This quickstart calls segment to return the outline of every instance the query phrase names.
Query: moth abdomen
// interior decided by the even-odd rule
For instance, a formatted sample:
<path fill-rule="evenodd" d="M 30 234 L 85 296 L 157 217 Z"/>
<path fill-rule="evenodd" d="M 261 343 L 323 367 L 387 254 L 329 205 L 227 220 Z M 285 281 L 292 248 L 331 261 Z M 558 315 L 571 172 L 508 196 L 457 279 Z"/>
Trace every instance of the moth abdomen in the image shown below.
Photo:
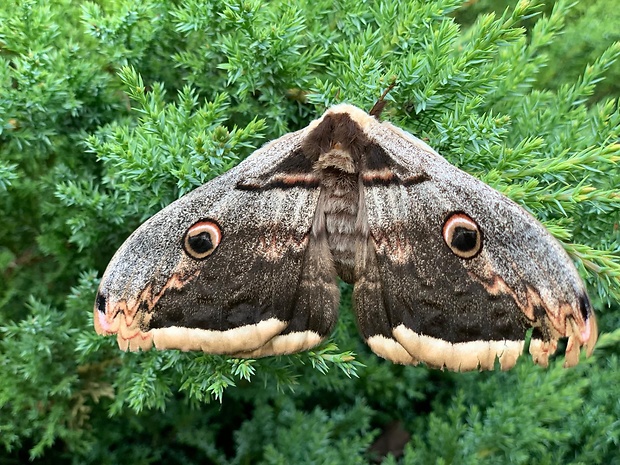
<path fill-rule="evenodd" d="M 318 236 L 325 234 L 328 246 L 333 258 L 337 274 L 345 281 L 350 283 L 354 282 L 354 272 L 356 245 L 360 233 L 358 229 L 359 193 L 357 186 L 357 175 L 344 173 L 339 174 L 328 172 L 322 176 L 322 188 L 315 216 L 320 217 L 321 221 L 314 221 L 315 228 L 324 228 L 312 232 Z"/>

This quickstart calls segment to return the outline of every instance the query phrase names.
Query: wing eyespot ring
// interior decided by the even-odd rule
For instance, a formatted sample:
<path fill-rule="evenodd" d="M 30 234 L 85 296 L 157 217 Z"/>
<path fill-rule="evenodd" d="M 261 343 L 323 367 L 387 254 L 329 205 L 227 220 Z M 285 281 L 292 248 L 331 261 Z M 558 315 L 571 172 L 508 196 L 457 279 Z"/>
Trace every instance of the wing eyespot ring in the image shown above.
<path fill-rule="evenodd" d="M 187 255 L 194 259 L 199 260 L 205 259 L 215 251 L 221 241 L 222 235 L 221 230 L 218 224 L 212 220 L 199 220 L 191 226 L 190 226 L 184 236 L 183 243 L 183 248 Z"/>
<path fill-rule="evenodd" d="M 450 250 L 457 256 L 463 259 L 471 259 L 477 256 L 481 252 L 483 245 L 482 231 L 476 222 L 469 216 L 462 212 L 452 212 L 445 220 L 442 230 L 443 239 Z"/>

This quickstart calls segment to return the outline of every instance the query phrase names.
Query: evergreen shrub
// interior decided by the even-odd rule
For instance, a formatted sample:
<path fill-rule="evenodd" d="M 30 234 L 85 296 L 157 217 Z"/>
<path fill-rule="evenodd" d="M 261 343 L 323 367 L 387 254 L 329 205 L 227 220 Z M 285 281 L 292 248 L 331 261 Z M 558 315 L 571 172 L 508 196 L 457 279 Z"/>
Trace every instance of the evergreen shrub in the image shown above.
<path fill-rule="evenodd" d="M 620 463 L 619 258 L 620 113 L 616 86 L 600 94 L 606 74 L 617 76 L 620 45 L 608 37 L 597 38 L 597 54 L 588 63 L 563 57 L 564 51 L 584 47 L 586 31 L 577 31 L 570 18 L 592 16 L 587 8 L 560 0 L 545 7 L 523 0 L 498 13 L 482 13 L 468 21 L 469 6 L 458 0 L 359 1 L 159 0 L 11 0 L 0 2 L 0 455 L 1 463 L 150 463 L 285 464 L 289 463 L 482 464 Z M 97 337 L 92 326 L 92 307 L 99 278 L 116 248 L 145 219 L 185 193 L 235 165 L 264 142 L 305 125 L 331 105 L 345 100 L 368 110 L 384 89 L 394 83 L 384 118 L 424 139 L 454 164 L 490 184 L 531 211 L 561 240 L 587 282 L 602 332 L 594 355 L 573 369 L 563 370 L 561 355 L 544 370 L 524 356 L 512 371 L 462 374 L 393 365 L 374 356 L 358 337 L 350 304 L 350 287 L 343 285 L 341 316 L 332 338 L 314 351 L 290 356 L 246 361 L 179 351 L 120 353 L 113 338 Z M 372 445 L 395 420 L 412 436 L 400 456 L 395 448 L 386 458 Z M 599 16 L 587 28 L 611 28 L 615 0 L 597 1 Z"/>

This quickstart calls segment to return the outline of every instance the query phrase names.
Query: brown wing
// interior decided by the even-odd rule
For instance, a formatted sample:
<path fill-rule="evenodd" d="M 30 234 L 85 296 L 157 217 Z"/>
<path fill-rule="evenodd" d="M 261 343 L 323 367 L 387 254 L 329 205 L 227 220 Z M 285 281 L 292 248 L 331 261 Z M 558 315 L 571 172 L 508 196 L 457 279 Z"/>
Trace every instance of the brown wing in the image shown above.
<path fill-rule="evenodd" d="M 361 331 L 372 349 L 380 355 L 399 363 L 424 363 L 453 370 L 492 369 L 497 356 L 503 369 L 510 368 L 522 351 L 527 330 L 533 329 L 530 351 L 537 363 L 546 366 L 549 354 L 554 352 L 559 338 L 568 337 L 565 365 L 574 365 L 578 360 L 580 346 L 585 345 L 591 351 L 596 340 L 596 324 L 585 289 L 574 266 L 560 244 L 534 218 L 513 202 L 478 180 L 452 166 L 421 141 L 388 124 L 373 123 L 367 127 L 366 134 L 384 150 L 384 166 L 361 173 L 370 234 L 367 244 L 360 248 L 358 260 L 359 271 L 354 294 Z"/>
<path fill-rule="evenodd" d="M 319 191 L 311 169 L 297 150 L 304 134 L 297 132 L 283 137 L 265 146 L 235 168 L 178 200 L 151 218 L 131 235 L 112 259 L 101 281 L 94 313 L 96 330 L 101 334 L 117 334 L 119 345 L 122 349 L 174 348 L 253 357 L 294 352 L 307 349 L 319 343 L 331 330 L 336 318 L 339 295 L 335 274 L 329 260 L 320 260 L 327 244 L 311 236 L 310 232 Z"/>

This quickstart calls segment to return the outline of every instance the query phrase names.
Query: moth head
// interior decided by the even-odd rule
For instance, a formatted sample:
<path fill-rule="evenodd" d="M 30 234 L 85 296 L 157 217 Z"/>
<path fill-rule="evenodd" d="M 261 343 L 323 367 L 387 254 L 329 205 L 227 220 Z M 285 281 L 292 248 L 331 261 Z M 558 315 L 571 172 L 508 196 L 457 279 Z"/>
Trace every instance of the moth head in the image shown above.
<path fill-rule="evenodd" d="M 447 218 L 444 223 L 442 230 L 443 239 L 450 250 L 457 256 L 464 259 L 470 259 L 475 257 L 481 252 L 483 243 L 482 232 L 476 222 L 466 214 L 462 212 L 452 212 Z"/>
<path fill-rule="evenodd" d="M 192 258 L 197 260 L 201 260 L 207 257 L 213 253 L 220 243 L 222 236 L 221 230 L 218 224 L 211 220 L 201 220 L 189 227 L 184 236 L 183 241 L 183 248 L 187 255 Z"/>

